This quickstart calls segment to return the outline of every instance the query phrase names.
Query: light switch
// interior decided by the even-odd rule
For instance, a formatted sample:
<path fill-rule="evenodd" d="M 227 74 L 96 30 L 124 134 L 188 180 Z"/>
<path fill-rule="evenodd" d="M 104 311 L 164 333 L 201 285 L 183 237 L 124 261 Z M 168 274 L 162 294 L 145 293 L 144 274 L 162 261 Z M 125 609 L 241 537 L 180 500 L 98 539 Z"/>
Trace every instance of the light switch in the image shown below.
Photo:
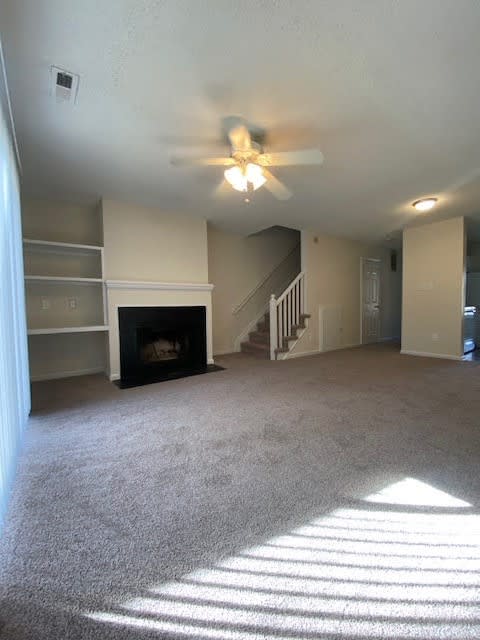
<path fill-rule="evenodd" d="M 41 300 L 41 310 L 47 310 L 51 308 L 51 306 L 50 299 L 46 298 L 47 297 L 42 297 Z"/>
<path fill-rule="evenodd" d="M 72 297 L 67 299 L 67 303 L 68 309 L 73 310 L 74 310 L 77 308 L 78 304 L 78 299 L 74 297 Z"/>

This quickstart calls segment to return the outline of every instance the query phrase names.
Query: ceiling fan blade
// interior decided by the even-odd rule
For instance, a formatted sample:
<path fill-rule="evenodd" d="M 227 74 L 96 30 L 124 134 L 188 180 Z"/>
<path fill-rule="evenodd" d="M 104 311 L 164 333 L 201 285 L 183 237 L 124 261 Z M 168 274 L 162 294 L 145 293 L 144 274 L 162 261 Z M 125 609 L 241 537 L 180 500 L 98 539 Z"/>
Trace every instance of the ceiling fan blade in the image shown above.
<path fill-rule="evenodd" d="M 302 165 L 321 165 L 325 159 L 323 155 L 318 149 L 304 149 L 304 150 L 281 152 L 265 153 L 258 156 L 258 163 L 264 166 L 279 166 Z"/>
<path fill-rule="evenodd" d="M 228 132 L 228 136 L 232 146 L 235 151 L 248 151 L 251 147 L 251 137 L 249 131 L 245 125 L 238 125 L 232 129 Z"/>
<path fill-rule="evenodd" d="M 291 198 L 293 194 L 283 183 L 274 176 L 271 172 L 264 168 L 263 170 L 263 174 L 267 180 L 264 185 L 266 189 L 270 191 L 277 199 L 282 200 L 287 200 Z"/>
<path fill-rule="evenodd" d="M 232 157 L 186 157 L 178 158 L 171 158 L 171 164 L 174 166 L 186 166 L 190 165 L 201 166 L 230 166 L 236 164 Z"/>

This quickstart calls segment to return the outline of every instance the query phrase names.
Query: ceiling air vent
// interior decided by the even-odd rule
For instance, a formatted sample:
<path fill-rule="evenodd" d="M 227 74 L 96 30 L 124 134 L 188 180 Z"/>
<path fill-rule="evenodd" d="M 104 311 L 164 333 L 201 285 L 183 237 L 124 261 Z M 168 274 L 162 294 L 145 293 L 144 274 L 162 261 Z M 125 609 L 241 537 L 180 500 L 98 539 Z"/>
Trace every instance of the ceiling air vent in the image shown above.
<path fill-rule="evenodd" d="M 69 103 L 74 104 L 77 96 L 79 81 L 79 75 L 70 72 L 58 67 L 52 66 L 50 70 L 51 72 L 51 94 L 55 99 L 57 103 Z"/>

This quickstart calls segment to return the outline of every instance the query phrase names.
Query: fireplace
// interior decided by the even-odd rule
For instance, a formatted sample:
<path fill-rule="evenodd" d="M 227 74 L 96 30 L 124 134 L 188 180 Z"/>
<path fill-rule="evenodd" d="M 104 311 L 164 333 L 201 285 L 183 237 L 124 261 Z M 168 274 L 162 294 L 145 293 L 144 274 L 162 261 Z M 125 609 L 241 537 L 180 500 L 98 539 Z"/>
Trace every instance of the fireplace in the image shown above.
<path fill-rule="evenodd" d="M 206 319 L 206 308 L 203 306 L 173 307 L 118 307 L 120 346 L 120 387 L 129 387 L 207 372 Z"/>

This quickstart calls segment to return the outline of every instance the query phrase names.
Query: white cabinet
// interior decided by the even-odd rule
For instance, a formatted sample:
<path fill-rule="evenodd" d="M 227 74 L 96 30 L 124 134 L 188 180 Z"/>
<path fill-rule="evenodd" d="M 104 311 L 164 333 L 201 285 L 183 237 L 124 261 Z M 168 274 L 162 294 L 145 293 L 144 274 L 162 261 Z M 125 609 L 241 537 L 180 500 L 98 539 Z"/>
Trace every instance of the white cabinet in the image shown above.
<path fill-rule="evenodd" d="M 106 359 L 106 336 L 107 326 L 103 262 L 103 249 L 98 231 L 102 227 L 89 207 L 83 215 L 81 209 L 74 209 L 75 216 L 67 207 L 65 214 L 67 221 L 62 219 L 61 205 L 44 203 L 27 206 L 24 221 L 24 267 L 31 378 L 35 380 L 54 378 L 104 371 Z M 99 244 L 86 244 L 74 241 L 86 236 L 91 240 L 97 240 Z M 52 240 L 60 228 L 66 237 L 64 242 L 58 239 Z M 43 237 L 32 237 L 25 234 L 32 231 L 42 233 Z"/>

